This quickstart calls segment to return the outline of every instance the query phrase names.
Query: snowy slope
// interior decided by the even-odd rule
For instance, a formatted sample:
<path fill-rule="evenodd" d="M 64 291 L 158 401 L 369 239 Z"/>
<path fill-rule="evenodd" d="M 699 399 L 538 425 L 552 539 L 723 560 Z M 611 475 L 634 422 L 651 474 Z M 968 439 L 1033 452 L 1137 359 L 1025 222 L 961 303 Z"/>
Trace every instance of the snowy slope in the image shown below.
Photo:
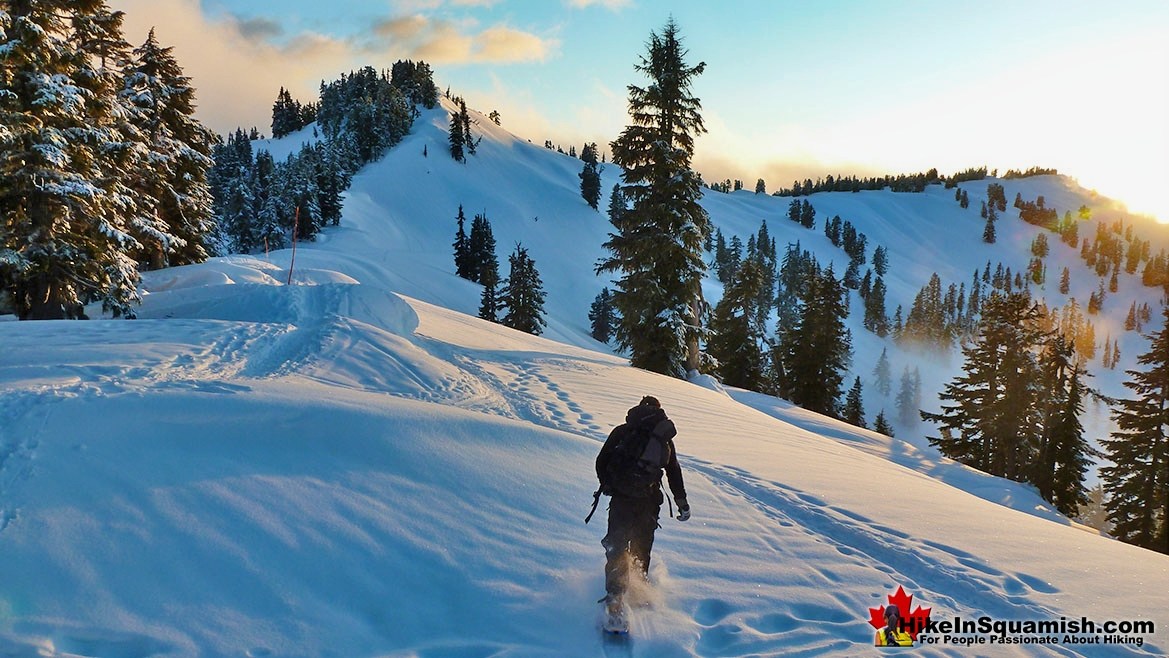
<path fill-rule="evenodd" d="M 595 630 L 596 598 L 602 594 L 602 517 L 585 526 L 598 444 L 642 394 L 657 394 L 676 423 L 694 518 L 687 525 L 663 518 L 655 552 L 653 606 L 635 613 L 632 656 L 846 655 L 872 651 L 869 612 L 900 586 L 941 617 L 1152 619 L 1159 629 L 1140 646 L 1088 647 L 1084 655 L 1162 655 L 1169 651 L 1169 558 L 1103 538 L 1054 514 L 1028 488 L 982 475 L 939 458 L 914 435 L 898 441 L 809 414 L 773 398 L 636 371 L 586 336 L 585 310 L 603 282 L 591 274 L 608 223 L 581 202 L 576 186 L 579 162 L 516 139 L 480 117 L 481 153 L 463 166 L 442 155 L 445 121 L 435 112 L 387 157 L 355 178 L 342 225 L 297 251 L 293 286 L 284 285 L 291 252 L 234 257 L 149 274 L 139 321 L 1 323 L 0 376 L 0 656 L 596 656 L 607 650 Z M 502 259 L 522 239 L 548 285 L 549 337 L 533 337 L 475 319 L 479 288 L 452 275 L 450 248 L 457 204 L 491 217 Z M 912 247 L 892 244 L 894 233 L 913 234 L 919 196 L 947 221 L 967 220 L 981 235 L 981 220 L 930 194 L 821 195 L 813 199 L 821 216 L 839 213 L 888 248 L 909 294 L 914 250 L 953 249 L 954 281 L 968 278 L 982 246 L 943 231 L 921 229 Z M 724 232 L 753 233 L 764 216 L 780 239 L 825 240 L 821 233 L 783 226 L 784 199 L 714 194 L 705 202 Z M 977 655 L 1075 655 L 1075 646 L 978 648 Z M 880 342 L 857 333 L 857 373 L 868 374 Z M 1028 227 L 1005 228 L 1020 241 L 1024 265 Z M 955 649 L 922 647 L 923 655 L 950 655 Z M 611 166 L 605 173 L 606 190 L 617 180 Z"/>

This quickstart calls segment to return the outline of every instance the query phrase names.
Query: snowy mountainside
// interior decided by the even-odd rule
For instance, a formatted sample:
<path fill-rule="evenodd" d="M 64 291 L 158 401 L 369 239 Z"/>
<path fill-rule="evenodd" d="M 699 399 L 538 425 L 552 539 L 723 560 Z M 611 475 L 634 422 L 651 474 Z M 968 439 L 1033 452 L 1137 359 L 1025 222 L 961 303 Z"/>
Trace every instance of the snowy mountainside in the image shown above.
<path fill-rule="evenodd" d="M 634 612 L 635 656 L 847 655 L 873 651 L 869 611 L 902 586 L 939 617 L 1151 619 L 1159 630 L 1140 645 L 997 647 L 993 655 L 1163 655 L 1169 648 L 1164 592 L 1169 590 L 1169 558 L 1098 536 L 1053 513 L 1031 490 L 943 460 L 913 437 L 890 439 L 701 378 L 698 385 L 637 370 L 588 337 L 584 312 L 603 282 L 591 273 L 609 224 L 582 202 L 575 183 L 580 161 L 525 143 L 479 117 L 480 153 L 461 165 L 445 155 L 445 117 L 439 112 L 425 115 L 405 141 L 354 179 L 341 226 L 298 248 L 290 286 L 291 251 L 227 258 L 147 274 L 140 320 L 0 324 L 5 346 L 0 366 L 0 654 L 19 656 L 597 656 L 606 649 L 596 631 L 596 599 L 603 591 L 603 511 L 586 527 L 596 450 L 630 405 L 647 392 L 659 397 L 680 428 L 678 441 L 694 518 L 684 525 L 663 517 L 654 554 L 652 607 Z M 549 293 L 547 336 L 534 337 L 476 319 L 479 287 L 453 276 L 450 249 L 458 204 L 491 217 L 502 261 L 520 239 L 536 261 Z M 883 241 L 908 225 L 887 218 L 898 212 L 917 218 L 910 195 L 861 195 L 813 197 L 821 218 L 837 203 L 874 243 L 890 247 L 894 273 L 917 252 Z M 780 240 L 827 241 L 821 232 L 783 226 L 786 201 L 739 193 L 706 197 L 716 226 L 746 236 L 764 215 Z M 857 326 L 857 373 L 866 376 L 878 344 Z M 919 196 L 952 222 L 977 220 L 928 193 Z M 922 655 L 951 655 L 953 648 L 923 646 Z M 913 250 L 934 253 L 925 230 Z M 867 204 L 884 204 L 885 230 Z M 904 273 L 903 292 L 921 287 Z M 955 238 L 951 248 L 980 248 Z M 610 165 L 604 190 L 617 181 Z"/>
<path fill-rule="evenodd" d="M 547 337 L 573 345 L 610 351 L 589 336 L 587 308 L 612 276 L 594 274 L 595 264 L 608 253 L 601 247 L 612 228 L 604 212 L 609 192 L 620 180 L 617 166 L 603 163 L 601 212 L 590 209 L 579 195 L 581 160 L 525 141 L 475 111 L 473 132 L 482 139 L 477 153 L 461 164 L 448 157 L 448 113 L 456 108 L 445 98 L 441 108 L 421 115 L 411 134 L 380 161 L 364 168 L 348 191 L 342 233 L 359 232 L 380 249 L 369 266 L 388 271 L 396 291 L 473 315 L 478 313 L 480 287 L 466 282 L 454 296 L 440 275 L 453 271 L 452 245 L 458 208 L 462 204 L 468 223 L 475 214 L 484 213 L 492 223 L 502 276 L 507 277 L 507 257 L 521 242 L 534 260 L 547 292 Z M 1125 212 L 1120 204 L 1083 189 L 1065 176 L 1039 176 L 1021 179 L 989 179 L 960 183 L 970 198 L 970 208 L 960 208 L 952 191 L 934 184 L 921 193 L 878 191 L 816 193 L 807 198 L 816 210 L 816 228 L 809 230 L 786 219 L 790 199 L 741 191 L 729 194 L 708 191 L 701 202 L 727 239 L 738 235 L 745 244 L 764 220 L 782 255 L 786 245 L 797 243 L 842 276 L 850 258 L 824 235 L 824 222 L 837 215 L 867 237 L 867 270 L 877 245 L 888 249 L 886 308 L 890 319 L 899 305 L 906 317 L 919 290 L 937 273 L 944 285 L 970 285 L 973 272 L 1000 265 L 1025 276 L 1035 236 L 1046 235 L 1050 245 L 1045 284 L 1031 286 L 1033 296 L 1053 308 L 1066 306 L 1073 297 L 1096 331 L 1097 354 L 1088 364 L 1090 385 L 1111 397 L 1126 396 L 1124 373 L 1148 347 L 1142 334 L 1122 328 L 1131 303 L 1149 303 L 1157 322 L 1161 291 L 1141 285 L 1141 274 L 1119 273 L 1119 291 L 1109 294 L 1099 315 L 1087 316 L 1088 299 L 1103 280 L 1057 235 L 1019 220 L 1019 211 L 1009 206 L 997 223 L 997 243 L 983 244 L 979 207 L 991 183 L 1002 184 L 1009 205 L 1019 195 L 1027 202 L 1044 196 L 1047 207 L 1076 215 L 1081 205 L 1092 209 L 1092 219 L 1079 223 L 1081 241 L 1094 239 L 1097 224 L 1121 220 L 1150 242 L 1152 254 L 1169 247 L 1169 227 Z M 882 409 L 894 423 L 898 434 L 926 448 L 924 436 L 934 428 L 917 422 L 906 427 L 896 422 L 895 388 L 889 396 L 878 393 L 873 370 L 882 351 L 887 348 L 894 381 L 906 366 L 921 372 L 924 409 L 937 411 L 936 393 L 960 371 L 961 355 L 957 348 L 939 355 L 901 347 L 891 337 L 880 338 L 863 327 L 864 305 L 856 290 L 849 293 L 854 356 L 846 382 L 859 375 L 864 385 L 866 417 L 870 425 Z M 1090 440 L 1106 435 L 1112 427 L 1106 406 L 1089 402 L 1084 421 Z M 282 139 L 259 142 L 256 146 L 287 154 L 313 133 L 311 127 Z M 1122 357 L 1113 370 L 1101 365 L 1106 339 L 1118 343 Z M 711 306 L 721 298 L 722 285 L 710 274 L 703 291 Z M 1071 275 L 1069 295 L 1058 293 L 1060 273 L 1066 267 Z"/>

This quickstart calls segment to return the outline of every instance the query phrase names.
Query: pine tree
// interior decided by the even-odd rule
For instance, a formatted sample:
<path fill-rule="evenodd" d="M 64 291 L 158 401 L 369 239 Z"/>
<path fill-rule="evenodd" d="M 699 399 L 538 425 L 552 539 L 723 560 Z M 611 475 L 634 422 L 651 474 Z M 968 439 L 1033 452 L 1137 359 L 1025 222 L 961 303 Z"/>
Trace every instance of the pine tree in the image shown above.
<path fill-rule="evenodd" d="M 766 194 L 766 184 L 763 178 L 758 178 L 755 188 L 755 194 Z"/>
<path fill-rule="evenodd" d="M 986 222 L 982 238 L 984 243 L 992 244 L 996 242 L 996 232 L 995 223 L 997 216 L 993 207 L 994 206 L 987 208 L 986 215 L 987 220 Z"/>
<path fill-rule="evenodd" d="M 964 358 L 963 373 L 948 384 L 939 396 L 943 402 L 941 413 L 921 412 L 922 419 L 939 424 L 939 436 L 927 438 L 946 456 L 988 473 L 1019 481 L 1025 481 L 1027 465 L 1036 458 L 1041 421 L 1037 407 L 1039 388 L 1038 366 L 1034 350 L 1042 338 L 1036 326 L 1038 311 L 1026 293 L 1012 293 L 990 297 L 984 306 L 975 341 L 963 348 Z"/>
<path fill-rule="evenodd" d="M 103 0 L 44 0 L 37 2 L 9 2 L 0 13 L 0 50 L 4 64 L 0 71 L 0 261 L 0 284 L 20 319 L 84 318 L 83 305 L 96 300 L 115 315 L 133 316 L 132 306 L 139 301 L 137 264 L 127 253 L 142 248 L 133 236 L 133 222 L 144 228 L 149 222 L 127 184 L 127 174 L 146 156 L 141 136 L 128 120 L 129 111 L 117 92 L 121 87 L 120 68 L 129 57 L 129 46 L 121 37 L 122 12 L 111 12 Z"/>
<path fill-rule="evenodd" d="M 612 337 L 616 324 L 616 318 L 610 291 L 606 286 L 594 300 L 590 308 L 588 316 L 590 321 L 591 337 L 606 344 Z"/>
<path fill-rule="evenodd" d="M 756 256 L 744 261 L 725 290 L 723 297 L 716 306 L 711 324 L 711 335 L 706 349 L 718 363 L 718 373 L 724 383 L 730 386 L 752 390 L 760 390 L 763 380 L 763 347 L 766 337 L 766 326 L 759 319 L 756 307 L 764 284 L 765 269 Z"/>
<path fill-rule="evenodd" d="M 456 237 L 453 244 L 454 252 L 454 260 L 457 276 L 470 280 L 472 275 L 472 257 L 470 240 L 465 231 L 465 217 L 462 205 L 460 203 L 456 219 L 457 225 Z"/>
<path fill-rule="evenodd" d="M 584 163 L 583 168 L 579 175 L 581 182 L 581 195 L 591 208 L 598 209 L 601 192 L 600 170 L 597 160 L 597 148 L 595 143 L 589 143 L 584 146 L 581 153 L 581 158 Z"/>
<path fill-rule="evenodd" d="M 499 278 L 497 269 L 490 269 L 481 273 L 481 284 L 483 288 L 481 295 L 481 301 L 478 316 L 482 319 L 494 322 L 498 322 L 498 314 L 501 305 L 498 288 L 499 282 Z"/>
<path fill-rule="evenodd" d="M 896 400 L 899 422 L 904 426 L 912 425 L 920 420 L 920 375 L 917 369 L 910 371 L 908 366 L 905 366 L 899 382 L 899 390 Z"/>
<path fill-rule="evenodd" d="M 883 246 L 878 245 L 874 251 L 873 256 L 873 267 L 877 275 L 881 277 L 886 276 L 888 269 L 888 250 Z"/>
<path fill-rule="evenodd" d="M 1164 312 L 1165 323 L 1161 331 L 1150 336 L 1150 350 L 1136 359 L 1146 370 L 1127 370 L 1130 380 L 1123 384 L 1137 395 L 1134 399 L 1120 399 L 1112 415 L 1118 429 L 1109 438 L 1101 441 L 1112 464 L 1101 468 L 1100 473 L 1108 495 L 1109 520 L 1114 524 L 1113 535 L 1127 542 L 1164 553 L 1169 553 L 1169 307 Z"/>
<path fill-rule="evenodd" d="M 150 269 L 201 262 L 208 257 L 206 241 L 213 231 L 213 201 L 207 177 L 213 162 L 210 156 L 216 137 L 195 118 L 194 89 L 172 54 L 172 48 L 159 46 L 152 29 L 144 44 L 135 50 L 124 75 L 122 97 L 132 108 L 131 120 L 143 136 L 148 154 L 129 174 L 129 185 L 138 195 L 143 221 L 131 226 L 143 248 L 132 256 Z"/>
<path fill-rule="evenodd" d="M 806 228 L 811 229 L 815 228 L 815 210 L 806 198 L 801 204 L 800 213 L 800 218 L 799 223 Z"/>
<path fill-rule="evenodd" d="M 273 138 L 281 138 L 303 127 L 301 120 L 301 109 L 285 88 L 281 86 L 276 99 L 273 105 L 271 127 Z M 152 28 L 149 40 L 153 40 L 153 30 Z"/>
<path fill-rule="evenodd" d="M 494 282 L 498 284 L 498 260 L 496 254 L 496 245 L 491 226 L 487 217 L 483 214 L 477 214 L 473 219 L 468 241 L 469 253 L 467 280 L 486 285 L 488 273 L 494 273 Z"/>
<path fill-rule="evenodd" d="M 217 146 L 214 152 L 215 164 L 213 168 L 216 216 L 220 227 L 228 240 L 230 251 L 247 253 L 263 245 L 263 235 L 257 220 L 257 172 L 250 139 L 238 129 L 229 136 L 226 144 Z M 277 217 L 283 204 L 283 194 L 272 190 L 275 185 L 274 181 L 268 180 L 261 191 L 264 195 L 260 201 L 265 203 L 263 217 Z M 275 165 L 269 162 L 273 168 L 265 172 L 274 178 Z"/>
<path fill-rule="evenodd" d="M 462 128 L 461 132 L 466 154 L 473 155 L 476 153 L 477 143 L 472 133 L 471 126 L 471 120 L 464 99 L 460 98 L 458 101 L 459 107 L 459 111 L 458 118 L 461 124 Z"/>
<path fill-rule="evenodd" d="M 887 436 L 891 438 L 895 436 L 893 428 L 887 419 L 883 408 L 879 413 L 875 420 L 874 431 Z"/>
<path fill-rule="evenodd" d="M 509 258 L 509 276 L 500 295 L 500 304 L 508 310 L 500 322 L 506 326 L 535 335 L 540 335 L 547 323 L 544 317 L 544 304 L 546 295 L 534 261 L 523 247 L 517 243 L 515 251 Z"/>
<path fill-rule="evenodd" d="M 608 212 L 607 212 L 610 222 L 617 226 L 622 220 L 624 215 L 627 210 L 627 204 L 623 193 L 619 184 L 615 184 L 611 192 L 609 199 Z"/>
<path fill-rule="evenodd" d="M 848 392 L 842 414 L 842 419 L 847 422 L 855 426 L 862 428 L 867 428 L 864 416 L 864 410 L 862 396 L 862 384 L 859 376 L 855 378 L 854 383 Z"/>
<path fill-rule="evenodd" d="M 1040 364 L 1041 375 L 1040 392 L 1043 428 L 1036 458 L 1028 480 L 1038 488 L 1040 495 L 1067 516 L 1074 517 L 1080 507 L 1087 502 L 1084 478 L 1094 453 L 1083 435 L 1083 428 L 1079 418 L 1083 410 L 1083 397 L 1085 389 L 1081 379 L 1087 373 L 1077 363 L 1073 346 L 1060 335 L 1056 334 L 1049 339 Z"/>
<path fill-rule="evenodd" d="M 863 326 L 880 337 L 885 337 L 890 330 L 885 301 L 886 295 L 886 288 L 882 277 L 878 276 L 869 293 L 864 300 L 864 315 Z"/>
<path fill-rule="evenodd" d="M 809 278 L 796 321 L 790 325 L 779 327 L 779 335 L 773 358 L 783 374 L 779 382 L 780 395 L 802 407 L 821 414 L 836 416 L 842 391 L 843 373 L 851 359 L 851 338 L 843 323 L 848 314 L 844 303 L 848 292 L 835 277 L 830 265 L 825 271 L 814 269 L 809 274 Z"/>
<path fill-rule="evenodd" d="M 611 254 L 597 265 L 597 272 L 620 272 L 613 298 L 620 315 L 616 336 L 619 347 L 630 349 L 632 365 L 681 377 L 699 366 L 699 341 L 705 333 L 701 325 L 701 281 L 706 270 L 701 251 L 710 229 L 709 217 L 698 201 L 702 194 L 701 179 L 691 168 L 695 135 L 705 131 L 700 114 L 701 103 L 689 91 L 694 78 L 703 72 L 704 64 L 691 67 L 684 63 L 686 53 L 673 20 L 668 21 L 661 35 L 651 33 L 647 53 L 635 68 L 652 80 L 648 87 L 629 86 L 629 104 L 632 122 L 611 145 L 614 163 L 622 167 L 623 193 L 629 205 L 604 246 Z"/>
<path fill-rule="evenodd" d="M 449 129 L 449 145 L 450 153 L 453 159 L 458 162 L 465 163 L 466 159 L 465 145 L 466 141 L 464 133 L 464 124 L 458 112 L 450 114 Z"/>
<path fill-rule="evenodd" d="M 887 348 L 883 348 L 873 371 L 878 391 L 883 395 L 888 395 L 891 391 L 891 369 L 887 354 Z"/>

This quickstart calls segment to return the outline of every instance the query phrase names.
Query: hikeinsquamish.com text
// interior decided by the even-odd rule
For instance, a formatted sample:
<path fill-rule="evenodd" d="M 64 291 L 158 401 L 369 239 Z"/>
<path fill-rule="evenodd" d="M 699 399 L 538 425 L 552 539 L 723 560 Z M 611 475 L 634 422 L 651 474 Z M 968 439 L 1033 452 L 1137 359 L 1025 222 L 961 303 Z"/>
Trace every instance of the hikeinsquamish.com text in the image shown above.
<path fill-rule="evenodd" d="M 920 645 L 974 646 L 979 645 L 1061 644 L 1070 645 L 1122 645 L 1143 647 L 1146 636 L 1155 634 L 1154 621 L 1134 620 L 1097 622 L 1084 617 L 1072 620 L 1062 616 L 1057 620 L 1003 620 L 985 616 L 971 620 L 956 616 L 951 619 L 926 621 L 920 624 L 918 639 Z"/>

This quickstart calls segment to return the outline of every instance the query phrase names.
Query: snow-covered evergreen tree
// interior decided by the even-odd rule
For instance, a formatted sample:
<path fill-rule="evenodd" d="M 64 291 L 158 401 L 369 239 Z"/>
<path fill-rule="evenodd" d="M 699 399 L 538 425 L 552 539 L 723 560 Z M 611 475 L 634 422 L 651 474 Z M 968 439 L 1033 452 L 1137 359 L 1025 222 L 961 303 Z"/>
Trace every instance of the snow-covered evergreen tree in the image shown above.
<path fill-rule="evenodd" d="M 597 271 L 619 273 L 613 300 L 621 315 L 615 336 L 619 345 L 630 350 L 633 365 L 657 372 L 680 376 L 699 367 L 699 341 L 703 337 L 701 281 L 706 269 L 701 250 L 711 227 L 708 215 L 698 202 L 702 195 L 701 178 L 691 169 L 695 135 L 705 131 L 700 113 L 701 105 L 690 89 L 695 77 L 704 71 L 704 64 L 688 66 L 676 23 L 668 21 L 661 35 L 651 32 L 648 52 L 634 68 L 649 77 L 649 86 L 629 85 L 629 105 L 632 122 L 611 145 L 613 162 L 622 167 L 623 193 L 630 207 L 614 225 L 615 231 L 604 245 L 611 255 L 598 264 Z"/>
<path fill-rule="evenodd" d="M 0 252 L 0 284 L 21 319 L 84 318 L 83 305 L 96 300 L 116 315 L 132 315 L 137 294 L 137 263 L 127 253 L 142 247 L 134 238 L 129 224 L 140 216 L 132 191 L 127 185 L 126 173 L 141 156 L 141 136 L 134 135 L 128 109 L 119 97 L 121 66 L 127 61 L 129 47 L 121 37 L 122 12 L 111 12 L 103 0 L 45 0 L 6 4 L 0 15 L 0 50 L 3 54 L 0 100 Z"/>
<path fill-rule="evenodd" d="M 207 178 L 215 136 L 195 118 L 194 88 L 174 57 L 170 47 L 161 47 L 152 29 L 143 45 L 133 51 L 133 58 L 125 73 L 122 95 L 134 109 L 131 119 L 144 136 L 149 153 L 130 174 L 130 186 L 141 195 L 139 199 L 150 219 L 145 225 L 158 228 L 135 235 L 144 248 L 137 258 L 151 269 L 200 262 L 208 257 L 206 239 L 214 230 L 212 198 Z"/>

